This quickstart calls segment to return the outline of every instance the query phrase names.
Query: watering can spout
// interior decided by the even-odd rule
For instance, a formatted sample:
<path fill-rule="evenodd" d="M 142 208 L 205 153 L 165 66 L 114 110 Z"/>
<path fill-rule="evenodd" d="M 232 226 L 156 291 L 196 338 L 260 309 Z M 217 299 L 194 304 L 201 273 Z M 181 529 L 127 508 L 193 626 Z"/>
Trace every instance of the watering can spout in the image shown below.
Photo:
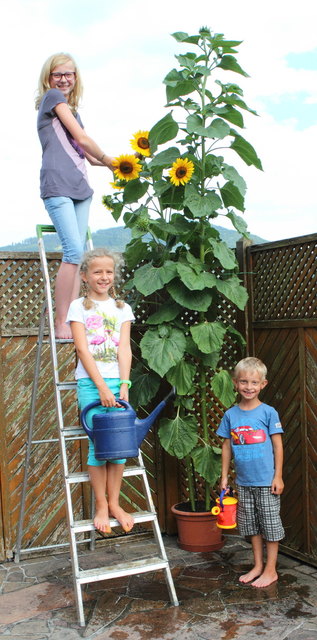
<path fill-rule="evenodd" d="M 137 438 L 137 443 L 139 447 L 157 417 L 164 408 L 168 402 L 170 400 L 174 399 L 176 394 L 175 387 L 173 387 L 166 397 L 157 405 L 147 418 L 141 419 L 136 418 L 135 423 Z"/>

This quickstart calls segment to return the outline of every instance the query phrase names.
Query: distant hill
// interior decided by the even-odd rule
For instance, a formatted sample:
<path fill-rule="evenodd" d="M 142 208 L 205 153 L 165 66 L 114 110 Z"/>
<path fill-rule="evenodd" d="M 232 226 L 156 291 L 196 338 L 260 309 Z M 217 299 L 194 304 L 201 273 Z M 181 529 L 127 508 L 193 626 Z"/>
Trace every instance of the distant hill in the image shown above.
<path fill-rule="evenodd" d="M 126 245 L 129 241 L 131 237 L 131 230 L 124 227 L 112 227 L 114 228 L 102 229 L 92 233 L 93 245 L 97 247 L 105 246 L 113 251 L 120 252 L 124 251 Z M 17 252 L 21 251 L 28 252 L 38 252 L 37 237 L 30 237 L 20 242 L 0 247 L 0 251 L 13 251 Z M 236 243 L 240 236 L 235 230 L 231 230 L 218 226 L 214 225 L 219 232 L 222 240 L 226 242 L 229 247 L 235 247 Z M 45 237 L 45 244 L 47 252 L 60 251 L 61 249 L 58 238 L 56 234 L 47 234 Z M 254 244 L 260 244 L 267 241 L 259 236 L 250 234 L 250 236 Z"/>

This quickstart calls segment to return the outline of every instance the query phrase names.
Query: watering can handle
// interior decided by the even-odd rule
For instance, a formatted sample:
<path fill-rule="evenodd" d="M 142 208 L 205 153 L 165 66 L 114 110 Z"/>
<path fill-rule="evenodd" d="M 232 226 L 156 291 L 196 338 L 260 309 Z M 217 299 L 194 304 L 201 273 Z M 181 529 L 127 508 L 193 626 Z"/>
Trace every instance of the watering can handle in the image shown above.
<path fill-rule="evenodd" d="M 227 489 L 225 489 L 221 491 L 220 496 L 220 503 L 221 511 L 223 511 L 224 510 L 223 499 L 226 493 Z"/>
<path fill-rule="evenodd" d="M 85 406 L 81 413 L 81 421 L 86 432 L 91 438 L 92 436 L 93 430 L 88 426 L 86 420 L 86 416 L 89 410 L 93 408 L 98 406 L 102 406 L 99 399 Z M 118 403 L 122 405 L 124 408 L 128 409 L 132 409 L 131 405 L 128 402 L 124 401 L 126 400 L 116 399 Z"/>

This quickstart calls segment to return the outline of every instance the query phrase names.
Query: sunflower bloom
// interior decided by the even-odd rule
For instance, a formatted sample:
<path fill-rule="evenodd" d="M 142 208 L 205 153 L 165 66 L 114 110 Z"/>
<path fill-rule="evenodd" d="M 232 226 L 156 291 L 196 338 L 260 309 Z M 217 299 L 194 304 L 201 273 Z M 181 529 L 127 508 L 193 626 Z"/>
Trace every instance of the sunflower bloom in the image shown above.
<path fill-rule="evenodd" d="M 138 178 L 139 174 L 142 169 L 142 167 L 139 163 L 137 158 L 133 155 L 127 154 L 123 154 L 116 158 L 113 162 L 114 169 L 114 173 L 117 179 L 122 180 L 129 181 Z"/>
<path fill-rule="evenodd" d="M 121 184 L 121 181 L 120 183 L 118 182 L 109 182 L 110 186 L 114 189 L 121 190 L 123 189 L 124 185 Z"/>
<path fill-rule="evenodd" d="M 102 199 L 102 203 L 109 211 L 113 211 L 114 209 L 112 202 L 111 196 L 103 196 Z"/>
<path fill-rule="evenodd" d="M 183 185 L 187 183 L 190 179 L 194 171 L 194 163 L 186 158 L 182 159 L 183 158 L 178 158 L 173 164 L 169 172 L 171 182 L 176 186 Z"/>
<path fill-rule="evenodd" d="M 134 150 L 144 156 L 150 156 L 149 133 L 148 131 L 137 131 L 139 132 L 135 133 L 132 140 L 130 140 L 131 145 Z"/>

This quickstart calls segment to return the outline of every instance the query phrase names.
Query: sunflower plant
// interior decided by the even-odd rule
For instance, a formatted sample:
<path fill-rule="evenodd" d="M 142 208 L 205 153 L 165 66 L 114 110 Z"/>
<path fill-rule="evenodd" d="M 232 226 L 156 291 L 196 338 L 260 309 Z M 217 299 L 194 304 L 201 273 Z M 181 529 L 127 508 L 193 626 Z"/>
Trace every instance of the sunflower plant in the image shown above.
<path fill-rule="evenodd" d="M 223 348 L 227 340 L 243 343 L 243 339 L 229 319 L 224 320 L 220 312 L 225 299 L 242 311 L 247 303 L 247 294 L 239 279 L 237 262 L 234 251 L 223 241 L 213 223 L 220 216 L 227 218 L 242 236 L 248 236 L 246 224 L 240 214 L 244 211 L 245 181 L 230 161 L 235 157 L 262 170 L 261 163 L 253 147 L 240 133 L 244 126 L 243 112 L 256 113 L 243 101 L 243 90 L 233 81 L 226 82 L 226 72 L 247 76 L 237 61 L 236 54 L 240 41 L 226 40 L 222 34 L 215 34 L 203 27 L 196 36 L 180 32 L 172 34 L 178 44 L 190 49 L 176 56 L 178 67 L 171 70 L 165 78 L 168 113 L 148 131 L 138 131 L 130 141 L 135 155 L 120 156 L 115 163 L 115 193 L 104 197 L 104 204 L 111 209 L 115 221 L 123 214 L 125 225 L 131 229 L 132 236 L 124 255 L 130 275 L 125 285 L 135 306 L 142 300 L 148 301 L 149 315 L 144 320 L 144 334 L 140 343 L 140 361 L 133 374 L 133 403 L 145 406 L 156 394 L 163 379 L 177 388 L 174 416 L 160 420 L 159 435 L 161 444 L 169 454 L 185 461 L 188 477 L 188 494 L 192 510 L 197 508 L 197 481 L 204 484 L 204 509 L 210 509 L 210 489 L 216 483 L 220 469 L 220 449 L 213 446 L 210 391 L 227 407 L 234 401 L 234 393 L 229 373 L 221 367 Z"/>

